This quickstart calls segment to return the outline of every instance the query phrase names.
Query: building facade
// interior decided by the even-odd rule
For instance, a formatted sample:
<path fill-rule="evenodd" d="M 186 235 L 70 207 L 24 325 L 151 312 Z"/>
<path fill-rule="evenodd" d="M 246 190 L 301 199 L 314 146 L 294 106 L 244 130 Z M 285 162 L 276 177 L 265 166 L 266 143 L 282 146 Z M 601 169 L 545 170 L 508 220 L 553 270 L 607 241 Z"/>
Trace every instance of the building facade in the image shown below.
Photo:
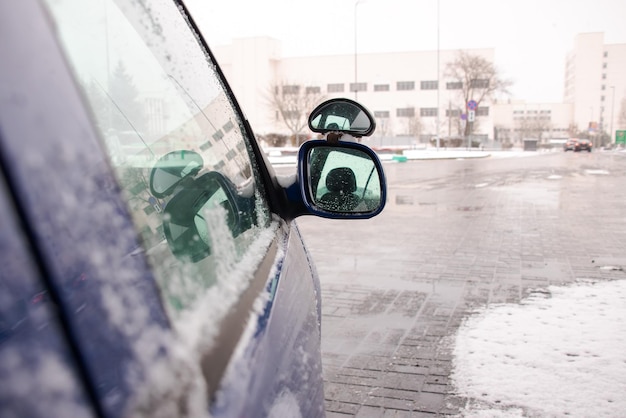
<path fill-rule="evenodd" d="M 272 90 L 280 86 L 319 94 L 320 100 L 341 97 L 356 99 L 374 113 L 378 125 L 371 142 L 378 144 L 430 143 L 438 136 L 443 139 L 463 137 L 465 104 L 457 81 L 446 78 L 446 66 L 454 61 L 460 51 L 452 50 L 334 55 L 310 57 L 281 57 L 281 43 L 273 38 L 237 38 L 232 44 L 215 49 L 216 56 L 257 134 L 289 133 L 271 100 Z M 611 109 L 610 102 L 620 103 L 624 96 L 626 67 L 626 45 L 603 45 L 603 34 L 583 34 L 576 37 L 574 49 L 568 57 L 566 68 L 565 97 L 563 103 L 528 103 L 520 101 L 482 101 L 475 114 L 471 135 L 487 147 L 520 146 L 526 139 L 534 139 L 543 144 L 577 135 L 573 128 L 586 129 L 588 125 L 608 132 L 609 110 L 613 113 L 613 130 L 618 129 L 618 108 Z M 471 49 L 464 52 L 494 62 L 495 49 Z M 589 125 L 594 119 L 590 113 L 595 108 L 597 124 Z M 585 83 L 590 78 L 598 81 L 593 84 Z"/>
<path fill-rule="evenodd" d="M 572 105 L 572 123 L 578 131 L 588 130 L 590 135 L 595 138 L 603 132 L 607 133 L 614 143 L 616 129 L 626 129 L 625 122 L 620 116 L 623 110 L 622 105 L 626 97 L 626 44 L 605 44 L 603 32 L 578 34 L 575 38 L 573 50 L 567 56 L 565 72 L 564 102 Z"/>

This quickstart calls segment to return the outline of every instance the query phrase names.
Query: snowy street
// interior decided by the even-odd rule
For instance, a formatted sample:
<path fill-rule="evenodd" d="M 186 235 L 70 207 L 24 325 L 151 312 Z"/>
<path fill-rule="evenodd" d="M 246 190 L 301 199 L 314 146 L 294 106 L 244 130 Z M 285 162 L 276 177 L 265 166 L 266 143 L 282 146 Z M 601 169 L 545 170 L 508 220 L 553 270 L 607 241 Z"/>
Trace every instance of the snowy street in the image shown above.
<path fill-rule="evenodd" d="M 626 408 L 622 394 L 626 389 L 624 346 L 624 321 L 626 265 L 626 157 L 622 154 L 553 152 L 503 158 L 458 159 L 384 164 L 389 183 L 388 206 L 380 216 L 358 224 L 347 221 L 324 222 L 311 217 L 297 220 L 319 270 L 323 296 L 322 343 L 327 417 L 423 417 L 446 416 L 484 417 L 561 416 L 613 416 Z"/>

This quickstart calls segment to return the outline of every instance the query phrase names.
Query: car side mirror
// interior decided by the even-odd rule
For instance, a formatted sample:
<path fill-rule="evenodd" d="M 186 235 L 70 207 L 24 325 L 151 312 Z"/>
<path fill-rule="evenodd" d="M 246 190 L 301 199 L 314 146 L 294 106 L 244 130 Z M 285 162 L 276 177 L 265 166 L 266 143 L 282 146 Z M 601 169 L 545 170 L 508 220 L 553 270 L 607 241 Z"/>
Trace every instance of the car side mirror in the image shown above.
<path fill-rule="evenodd" d="M 346 98 L 336 98 L 324 102 L 317 106 L 311 113 L 308 119 L 308 125 L 310 130 L 317 133 L 325 134 L 331 132 L 337 132 L 350 134 L 356 137 L 370 136 L 376 128 L 375 118 L 362 104 Z"/>
<path fill-rule="evenodd" d="M 378 214 L 383 210 L 386 200 L 386 182 L 381 162 L 375 152 L 365 145 L 352 142 L 343 142 L 333 143 L 323 140 L 312 140 L 304 143 L 299 150 L 298 163 L 298 181 L 303 202 L 309 213 L 315 215 L 328 218 L 361 219 L 370 218 Z"/>

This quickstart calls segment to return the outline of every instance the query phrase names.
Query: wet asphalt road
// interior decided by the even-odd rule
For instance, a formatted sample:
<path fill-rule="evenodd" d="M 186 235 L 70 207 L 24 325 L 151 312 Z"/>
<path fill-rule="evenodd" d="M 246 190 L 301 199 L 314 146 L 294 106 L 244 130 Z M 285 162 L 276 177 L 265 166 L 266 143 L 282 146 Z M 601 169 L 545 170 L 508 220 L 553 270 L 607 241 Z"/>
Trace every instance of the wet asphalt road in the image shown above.
<path fill-rule="evenodd" d="M 456 415 L 469 400 L 454 395 L 454 385 L 449 376 L 452 365 L 451 349 L 455 330 L 473 309 L 494 303 L 517 303 L 534 290 L 582 279 L 626 279 L 626 272 L 602 267 L 618 265 L 626 267 L 626 153 L 571 153 L 555 152 L 525 154 L 521 157 L 426 161 L 385 164 L 388 181 L 388 203 L 382 215 L 367 221 L 330 221 L 311 217 L 299 218 L 298 223 L 316 263 L 321 280 L 323 305 L 322 344 L 327 417 L 427 417 Z"/>

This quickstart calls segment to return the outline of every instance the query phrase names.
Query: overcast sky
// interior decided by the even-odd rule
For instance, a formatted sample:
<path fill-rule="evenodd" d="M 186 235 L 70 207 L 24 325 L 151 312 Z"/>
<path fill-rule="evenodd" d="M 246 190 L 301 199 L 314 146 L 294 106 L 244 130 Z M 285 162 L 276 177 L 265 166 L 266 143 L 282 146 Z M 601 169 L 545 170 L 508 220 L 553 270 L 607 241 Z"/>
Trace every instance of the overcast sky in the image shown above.
<path fill-rule="evenodd" d="M 269 36 L 282 41 L 282 52 L 284 57 L 355 53 L 355 9 L 357 26 L 357 53 L 446 49 L 471 48 L 494 48 L 496 52 L 496 65 L 504 77 L 514 81 L 514 97 L 530 101 L 558 102 L 562 100 L 564 66 L 566 53 L 572 49 L 575 34 L 587 32 L 605 32 L 605 43 L 626 43 L 626 0 L 534 0 L 514 1 L 492 0 L 359 0 L 356 7 L 356 0 L 220 0 L 187 0 L 211 46 L 228 44 L 235 38 L 255 36 Z"/>

